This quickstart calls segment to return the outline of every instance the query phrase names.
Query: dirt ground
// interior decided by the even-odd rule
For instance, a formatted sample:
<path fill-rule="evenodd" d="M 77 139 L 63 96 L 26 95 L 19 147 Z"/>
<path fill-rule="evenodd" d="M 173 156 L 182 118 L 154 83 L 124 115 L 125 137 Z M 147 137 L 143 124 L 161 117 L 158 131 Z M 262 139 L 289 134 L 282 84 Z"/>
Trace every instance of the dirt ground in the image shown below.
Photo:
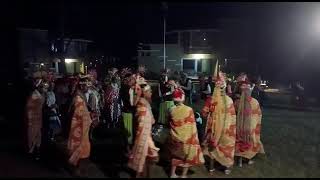
<path fill-rule="evenodd" d="M 262 142 L 264 145 L 266 155 L 258 155 L 255 159 L 255 165 L 245 165 L 241 168 L 234 166 L 230 175 L 226 175 L 221 171 L 216 171 L 213 176 L 209 176 L 205 166 L 193 167 L 189 173 L 189 177 L 218 177 L 222 178 L 227 177 L 248 177 L 252 178 L 255 177 L 259 178 L 286 177 L 301 178 L 320 177 L 320 137 L 320 111 L 317 110 L 309 111 L 290 110 L 290 108 L 276 108 L 266 107 L 263 109 L 262 130 Z M 48 166 L 53 160 L 48 159 L 49 162 L 35 162 L 26 158 L 22 154 L 18 157 L 14 152 L 4 152 L 10 150 L 9 146 L 2 140 L 2 151 L 0 151 L 1 158 L 0 177 L 70 177 L 67 171 L 62 168 Z M 120 166 L 106 161 L 105 165 L 96 166 L 100 168 L 89 168 L 88 177 L 110 177 L 110 176 L 127 178 L 130 177 L 129 173 Z M 167 178 L 168 174 L 169 164 L 156 164 L 152 169 L 151 177 Z M 203 103 L 202 101 L 194 105 L 194 110 L 199 110 Z M 106 152 L 106 157 L 116 152 Z M 103 171 L 113 171 L 113 176 L 108 172 Z M 110 139 L 115 138 L 110 135 Z M 118 151 L 115 147 L 113 151 Z M 9 143 L 14 144 L 11 140 Z"/>

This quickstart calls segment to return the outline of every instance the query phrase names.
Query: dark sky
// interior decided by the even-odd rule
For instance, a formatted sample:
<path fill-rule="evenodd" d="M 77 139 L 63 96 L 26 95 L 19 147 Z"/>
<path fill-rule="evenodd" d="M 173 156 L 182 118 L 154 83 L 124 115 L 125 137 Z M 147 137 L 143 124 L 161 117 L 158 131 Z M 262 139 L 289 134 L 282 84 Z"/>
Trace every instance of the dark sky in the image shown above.
<path fill-rule="evenodd" d="M 297 68 L 303 72 L 316 71 L 313 65 L 317 64 L 319 67 L 319 62 L 314 60 L 317 56 L 317 49 L 313 48 L 319 43 L 320 38 L 320 25 L 319 27 L 319 36 L 314 35 L 316 30 L 314 25 L 318 22 L 320 24 L 319 3 L 255 3 L 229 2 L 225 3 L 219 2 L 186 3 L 168 2 L 168 30 L 192 28 L 213 28 L 218 26 L 217 19 L 226 17 L 244 19 L 249 19 L 254 29 L 255 34 L 250 37 L 254 40 L 254 44 L 251 45 L 255 61 L 262 65 L 261 72 L 271 78 L 276 79 L 283 79 L 294 76 L 301 76 L 297 73 Z M 108 3 L 104 1 L 72 1 L 68 0 L 63 3 L 59 1 L 19 1 L 16 17 L 17 23 L 20 27 L 31 27 L 35 28 L 48 29 L 52 32 L 57 32 L 62 12 L 64 16 L 65 33 L 79 37 L 92 39 L 106 52 L 117 54 L 125 54 L 129 58 L 135 51 L 135 47 L 138 42 L 153 42 L 162 41 L 162 36 L 163 28 L 161 2 L 147 3 Z M 301 64 L 305 66 L 303 70 Z"/>

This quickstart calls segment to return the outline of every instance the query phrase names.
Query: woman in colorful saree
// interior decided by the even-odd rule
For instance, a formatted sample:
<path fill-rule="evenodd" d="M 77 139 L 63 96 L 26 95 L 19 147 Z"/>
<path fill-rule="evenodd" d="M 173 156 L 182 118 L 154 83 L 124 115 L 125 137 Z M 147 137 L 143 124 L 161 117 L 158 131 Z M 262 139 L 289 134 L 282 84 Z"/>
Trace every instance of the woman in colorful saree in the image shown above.
<path fill-rule="evenodd" d="M 139 84 L 140 90 L 139 87 L 136 91 L 137 97 L 136 110 L 137 122 L 136 135 L 133 147 L 129 158 L 128 167 L 132 169 L 137 173 L 136 177 L 150 177 L 150 162 L 158 160 L 158 154 L 159 148 L 156 147 L 152 139 L 151 133 L 152 131 L 152 126 L 155 122 L 150 105 L 151 101 L 152 92 L 150 86 L 146 84 L 146 83 L 141 76 L 137 81 L 138 86 Z"/>
<path fill-rule="evenodd" d="M 90 154 L 91 147 L 89 139 L 89 131 L 92 121 L 89 111 L 87 107 L 86 97 L 85 97 L 84 93 L 88 91 L 88 87 L 90 83 L 89 80 L 85 78 L 81 78 L 78 85 L 78 89 L 76 90 L 72 105 L 72 112 L 71 110 L 72 115 L 70 132 L 68 140 L 68 146 L 69 158 L 68 162 L 72 165 L 76 167 L 76 175 L 80 174 L 84 167 L 82 167 L 82 163 L 85 159 L 89 158 Z"/>
<path fill-rule="evenodd" d="M 170 115 L 171 119 L 170 124 L 171 129 L 170 130 L 170 141 L 169 145 L 171 157 L 172 158 L 171 163 L 171 178 L 177 178 L 176 169 L 178 166 L 183 168 L 182 178 L 187 178 L 187 174 L 189 167 L 199 165 L 205 163 L 198 137 L 196 123 L 193 110 L 188 106 L 184 105 L 183 103 L 185 99 L 185 95 L 182 89 L 179 88 L 174 90 L 173 95 L 173 99 L 176 105 L 170 109 Z"/>
<path fill-rule="evenodd" d="M 40 149 L 42 138 L 42 132 L 43 113 L 42 115 L 43 109 L 43 104 L 45 103 L 45 99 L 44 95 L 47 91 L 48 87 L 48 84 L 43 82 L 44 81 L 40 78 L 36 78 L 34 86 L 35 86 L 34 90 L 29 98 L 28 98 L 26 106 L 26 110 L 27 132 L 27 137 L 28 153 L 32 155 L 36 160 L 40 160 Z"/>
<path fill-rule="evenodd" d="M 235 142 L 236 134 L 236 117 L 234 105 L 232 99 L 226 95 L 226 84 L 224 76 L 220 71 L 219 75 L 215 75 L 215 86 L 213 96 L 207 99 L 205 105 L 202 110 L 202 116 L 207 119 L 205 134 L 203 145 L 204 149 L 204 154 L 210 157 L 210 166 L 209 171 L 211 176 L 215 170 L 214 166 L 216 161 L 225 167 L 225 174 L 231 174 L 231 168 L 234 163 Z"/>
<path fill-rule="evenodd" d="M 235 156 L 239 157 L 239 167 L 242 167 L 242 159 L 244 158 L 248 160 L 248 165 L 253 164 L 252 158 L 258 153 L 264 154 L 264 150 L 263 145 L 260 139 L 261 123 L 262 115 L 261 111 L 260 106 L 257 100 L 251 97 L 250 86 L 247 81 L 241 81 L 240 84 L 241 98 L 235 101 L 235 105 L 237 112 L 237 120 L 236 124 L 237 128 L 236 139 L 236 149 Z"/>

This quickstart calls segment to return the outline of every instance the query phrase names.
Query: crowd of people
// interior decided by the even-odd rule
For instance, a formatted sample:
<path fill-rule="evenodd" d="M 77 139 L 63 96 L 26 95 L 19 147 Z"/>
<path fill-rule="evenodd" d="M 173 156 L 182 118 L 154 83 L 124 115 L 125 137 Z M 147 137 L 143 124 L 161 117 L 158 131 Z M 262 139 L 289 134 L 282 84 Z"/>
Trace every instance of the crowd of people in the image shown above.
<path fill-rule="evenodd" d="M 136 172 L 136 177 L 150 177 L 150 165 L 159 161 L 159 149 L 155 144 L 152 132 L 154 124 L 161 124 L 169 129 L 169 137 L 166 142 L 170 151 L 171 178 L 179 177 L 186 178 L 190 167 L 200 165 L 205 163 L 204 155 L 210 158 L 209 173 L 212 174 L 215 170 L 216 161 L 225 168 L 225 174 L 230 174 L 236 158 L 240 168 L 244 159 L 248 164 L 253 164 L 253 158 L 259 153 L 264 153 L 264 149 L 260 139 L 261 122 L 262 114 L 258 99 L 252 97 L 253 87 L 245 73 L 240 74 L 235 87 L 231 86 L 224 73 L 215 69 L 214 75 L 207 78 L 201 91 L 205 104 L 200 114 L 191 108 L 193 91 L 191 79 L 184 73 L 175 73 L 171 76 L 168 70 L 164 70 L 161 74 L 158 85 L 158 95 L 160 99 L 158 116 L 154 117 L 151 105 L 154 96 L 152 86 L 145 78 L 145 68 L 141 66 L 134 72 L 128 68 L 120 70 L 113 68 L 108 70 L 106 78 L 102 82 L 98 82 L 96 71 L 91 71 L 86 75 L 81 74 L 56 80 L 51 73 L 36 72 L 33 76 L 33 90 L 27 101 L 26 109 L 27 147 L 28 153 L 36 159 L 40 158 L 41 139 L 46 138 L 54 143 L 59 136 L 67 140 L 68 163 L 76 168 L 76 173 L 80 173 L 82 161 L 90 157 L 91 146 L 89 134 L 90 130 L 104 123 L 110 128 L 121 128 L 125 129 L 128 145 L 126 149 L 128 160 L 128 167 Z M 205 119 L 205 130 L 202 134 L 199 125 Z M 176 175 L 176 168 L 183 168 L 181 176 Z"/>

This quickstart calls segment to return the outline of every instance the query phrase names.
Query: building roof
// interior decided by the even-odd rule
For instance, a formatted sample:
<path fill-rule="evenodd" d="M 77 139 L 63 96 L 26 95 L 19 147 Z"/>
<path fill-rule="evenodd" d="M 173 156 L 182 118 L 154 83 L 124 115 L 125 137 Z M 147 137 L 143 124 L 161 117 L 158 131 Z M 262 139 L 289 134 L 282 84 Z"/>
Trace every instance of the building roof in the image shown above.
<path fill-rule="evenodd" d="M 222 32 L 218 29 L 186 29 L 184 30 L 175 30 L 167 32 L 165 33 L 168 34 L 183 32 Z"/>
<path fill-rule="evenodd" d="M 17 28 L 18 31 L 37 31 L 48 32 L 48 30 L 40 29 L 24 28 Z"/>
<path fill-rule="evenodd" d="M 93 41 L 84 39 L 78 39 L 74 38 L 76 39 L 64 38 L 65 41 L 70 41 L 70 40 L 78 42 L 82 42 L 93 43 Z M 60 38 L 57 39 L 60 40 Z"/>

